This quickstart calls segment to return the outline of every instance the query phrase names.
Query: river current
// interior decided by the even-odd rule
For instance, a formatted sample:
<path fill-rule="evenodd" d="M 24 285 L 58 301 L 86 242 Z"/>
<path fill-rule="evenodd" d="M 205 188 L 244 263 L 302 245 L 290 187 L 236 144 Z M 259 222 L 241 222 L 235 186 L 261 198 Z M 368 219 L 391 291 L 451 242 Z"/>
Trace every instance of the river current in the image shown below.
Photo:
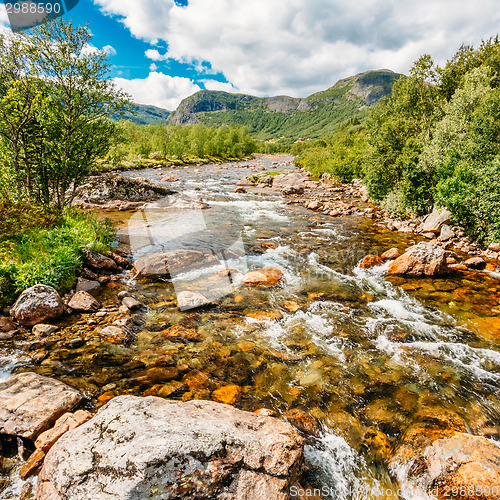
<path fill-rule="evenodd" d="M 290 170 L 289 157 L 260 157 L 251 162 L 170 169 L 154 169 L 122 174 L 172 186 L 190 200 L 202 200 L 209 208 L 150 209 L 133 215 L 127 212 L 104 213 L 116 223 L 120 240 L 130 240 L 136 258 L 147 252 L 181 247 L 203 250 L 209 248 L 225 258 L 219 269 L 232 268 L 231 280 L 223 283 L 213 279 L 213 269 L 194 270 L 173 280 L 135 281 L 126 272 L 97 296 L 116 321 L 117 291 L 128 290 L 145 305 L 134 340 L 128 345 L 109 344 L 96 333 L 110 318 L 89 322 L 85 315 L 64 323 L 40 365 L 31 359 L 29 338 L 0 347 L 0 380 L 17 370 L 30 370 L 58 378 L 86 392 L 89 406 L 98 406 L 118 394 L 158 394 L 162 387 L 170 387 L 170 399 L 210 399 L 214 389 L 231 384 L 241 388 L 235 407 L 252 411 L 265 407 L 281 415 L 292 409 L 302 409 L 319 424 L 319 434 L 307 440 L 308 487 L 322 491 L 319 498 L 352 499 L 430 499 L 417 485 L 404 485 L 400 492 L 389 477 L 389 460 L 408 429 L 427 413 L 437 415 L 452 412 L 464 420 L 469 432 L 498 440 L 500 415 L 500 274 L 468 271 L 447 278 L 411 280 L 385 277 L 386 265 L 364 270 L 357 265 L 363 256 L 397 247 L 402 251 L 418 239 L 413 234 L 392 232 L 363 216 L 333 218 L 287 203 L 280 193 L 264 188 L 247 188 L 247 193 L 233 193 L 236 181 L 260 168 L 271 171 Z M 215 307 L 180 313 L 175 306 L 175 292 L 179 283 L 216 296 Z M 268 290 L 243 287 L 238 281 L 249 270 L 275 266 L 284 273 L 284 285 Z M 196 330 L 204 340 L 196 343 L 178 344 L 162 340 L 157 331 L 177 323 Z M 163 365 L 171 366 L 171 381 L 148 379 L 147 368 Z M 177 182 L 162 182 L 163 174 L 179 177 Z"/>

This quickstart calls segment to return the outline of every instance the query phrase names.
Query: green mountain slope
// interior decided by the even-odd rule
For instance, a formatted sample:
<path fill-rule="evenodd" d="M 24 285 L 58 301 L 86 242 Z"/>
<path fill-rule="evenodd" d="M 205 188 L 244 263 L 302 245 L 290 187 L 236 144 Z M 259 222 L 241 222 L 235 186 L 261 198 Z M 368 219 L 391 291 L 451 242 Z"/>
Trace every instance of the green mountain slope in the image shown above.
<path fill-rule="evenodd" d="M 133 113 L 128 113 L 123 117 L 115 115 L 111 118 L 115 120 L 126 119 L 138 124 L 145 124 L 143 125 L 152 124 L 165 123 L 172 112 L 162 108 L 150 105 L 135 104 L 133 108 Z"/>
<path fill-rule="evenodd" d="M 309 138 L 316 138 L 334 131 L 338 124 L 350 118 L 365 116 L 368 107 L 379 101 L 383 96 L 390 95 L 394 81 L 402 75 L 386 70 L 365 72 L 339 81 L 333 87 L 305 98 L 294 98 L 286 96 L 263 98 L 242 94 L 233 94 L 225 92 L 203 90 L 183 100 L 177 109 L 169 118 L 169 123 L 180 124 L 200 123 L 216 126 L 234 124 L 245 125 L 256 139 L 270 139 L 275 138 L 296 139 L 300 137 Z"/>

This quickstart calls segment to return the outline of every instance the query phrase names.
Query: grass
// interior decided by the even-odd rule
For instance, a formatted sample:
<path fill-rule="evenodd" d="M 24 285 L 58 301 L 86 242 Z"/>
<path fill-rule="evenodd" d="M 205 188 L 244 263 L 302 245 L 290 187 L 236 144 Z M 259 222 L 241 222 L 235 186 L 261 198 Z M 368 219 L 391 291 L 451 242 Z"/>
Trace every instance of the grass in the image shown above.
<path fill-rule="evenodd" d="M 82 267 L 84 249 L 106 252 L 115 237 L 114 229 L 109 221 L 99 222 L 93 215 L 72 209 L 60 214 L 49 209 L 19 204 L 0 203 L 2 214 L 0 221 L 1 232 L 0 241 L 0 303 L 4 305 L 12 302 L 18 293 L 27 288 L 39 283 L 52 286 L 61 291 L 66 291 L 76 284 L 78 270 Z"/>

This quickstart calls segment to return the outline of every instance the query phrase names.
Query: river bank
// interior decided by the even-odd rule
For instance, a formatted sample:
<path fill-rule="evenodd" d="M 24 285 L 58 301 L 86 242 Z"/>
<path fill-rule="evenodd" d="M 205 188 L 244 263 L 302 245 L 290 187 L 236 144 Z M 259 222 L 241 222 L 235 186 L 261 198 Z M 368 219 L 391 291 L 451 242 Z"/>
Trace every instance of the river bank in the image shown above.
<path fill-rule="evenodd" d="M 403 488 L 399 498 L 414 499 L 415 487 L 425 499 L 428 475 L 407 475 L 407 469 L 421 451 L 414 439 L 429 446 L 445 437 L 469 447 L 468 432 L 478 438 L 498 440 L 500 405 L 496 388 L 500 374 L 500 362 L 498 353 L 500 282 L 495 273 L 460 269 L 448 276 L 421 278 L 387 277 L 387 263 L 367 269 L 358 266 L 362 258 L 397 247 L 401 253 L 421 238 L 410 233 L 387 230 L 369 210 L 374 208 L 361 200 L 348 215 L 327 215 L 296 203 L 301 194 L 281 195 L 285 187 L 241 186 L 246 192 L 234 192 L 239 179 L 269 171 L 293 170 L 290 157 L 262 157 L 252 162 L 175 170 L 176 181 L 164 180 L 171 172 L 151 168 L 137 175 L 179 193 L 194 202 L 187 205 L 150 204 L 136 213 L 106 208 L 98 216 L 112 218 L 118 231 L 119 249 L 136 262 L 148 253 L 173 251 L 172 240 L 191 251 L 210 250 L 222 258 L 221 265 L 189 270 L 174 280 L 166 275 L 136 278 L 128 270 L 110 269 L 99 274 L 90 262 L 87 269 L 108 280 L 89 292 L 99 305 L 48 321 L 59 329 L 35 339 L 31 328 L 20 328 L 12 339 L 0 342 L 0 361 L 3 380 L 15 372 L 30 371 L 62 381 L 84 394 L 83 406 L 93 412 L 122 395 L 157 396 L 182 402 L 200 399 L 229 403 L 244 411 L 266 411 L 293 424 L 305 437 L 306 488 L 327 486 L 330 498 L 359 499 L 398 498 L 386 492 Z M 219 297 L 208 307 L 179 311 L 178 290 L 185 283 L 198 293 L 220 289 Z M 282 272 L 282 283 L 269 288 L 247 286 L 243 277 L 251 270 L 274 267 Z M 324 192 L 310 184 L 314 196 L 340 196 L 340 191 Z M 15 477 L 22 463 L 14 461 L 6 477 Z M 303 195 L 307 203 L 319 201 Z"/>

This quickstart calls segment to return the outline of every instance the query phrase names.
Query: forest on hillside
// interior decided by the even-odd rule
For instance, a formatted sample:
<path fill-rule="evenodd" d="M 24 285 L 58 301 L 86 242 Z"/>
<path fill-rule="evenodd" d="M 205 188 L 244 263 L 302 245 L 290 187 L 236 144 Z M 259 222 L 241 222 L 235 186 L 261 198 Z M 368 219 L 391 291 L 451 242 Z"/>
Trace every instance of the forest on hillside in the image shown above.
<path fill-rule="evenodd" d="M 463 44 L 451 59 L 442 67 L 436 65 L 430 55 L 423 55 L 412 66 L 409 76 L 400 78 L 394 85 L 392 95 L 371 108 L 367 117 L 362 123 L 357 120 L 348 120 L 333 134 L 320 140 L 303 144 L 296 163 L 318 175 L 327 172 L 342 182 L 361 177 L 366 185 L 371 198 L 378 202 L 392 215 L 407 218 L 427 213 L 435 206 L 447 207 L 452 212 L 454 221 L 483 242 L 500 241 L 500 41 L 497 37 L 483 41 L 478 48 Z"/>

